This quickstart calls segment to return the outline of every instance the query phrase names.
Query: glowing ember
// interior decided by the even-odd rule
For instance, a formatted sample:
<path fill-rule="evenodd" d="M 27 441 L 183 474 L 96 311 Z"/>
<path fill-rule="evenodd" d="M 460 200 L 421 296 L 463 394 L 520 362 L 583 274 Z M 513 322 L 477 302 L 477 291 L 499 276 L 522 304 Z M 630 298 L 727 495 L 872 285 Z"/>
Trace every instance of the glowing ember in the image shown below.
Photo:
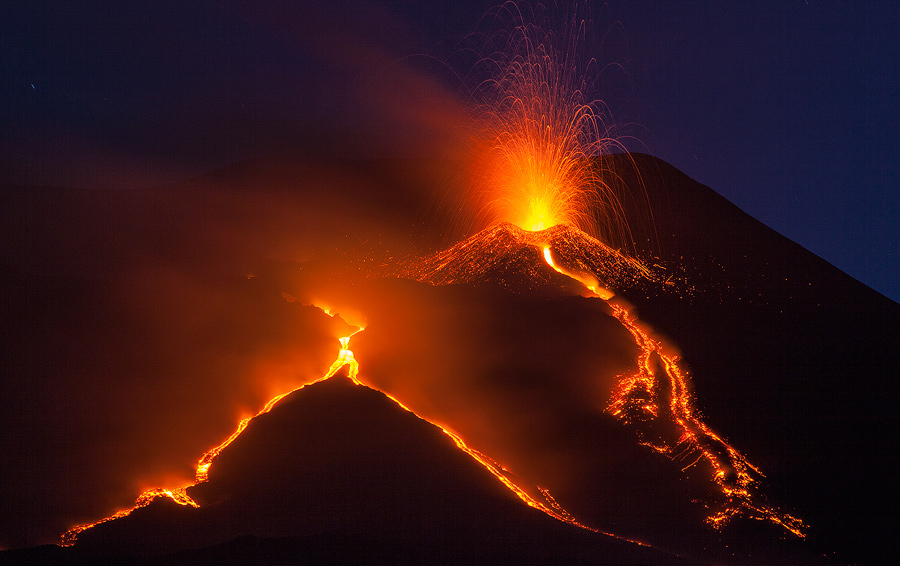
<path fill-rule="evenodd" d="M 549 247 L 558 253 L 565 251 L 565 265 L 575 266 L 575 270 L 568 270 L 567 276 L 577 270 L 580 277 L 592 280 L 595 287 L 599 285 L 598 278 L 611 287 L 643 285 L 654 283 L 665 284 L 660 273 L 571 225 L 558 225 L 539 232 L 532 232 L 504 222 L 427 258 L 407 263 L 398 271 L 401 276 L 437 285 L 484 281 L 496 272 L 521 271 L 524 278 L 520 283 L 523 287 L 512 291 L 526 290 L 529 286 L 549 283 L 547 275 L 532 259 L 540 260 L 540 256 L 528 256 L 529 251 L 542 250 Z"/>

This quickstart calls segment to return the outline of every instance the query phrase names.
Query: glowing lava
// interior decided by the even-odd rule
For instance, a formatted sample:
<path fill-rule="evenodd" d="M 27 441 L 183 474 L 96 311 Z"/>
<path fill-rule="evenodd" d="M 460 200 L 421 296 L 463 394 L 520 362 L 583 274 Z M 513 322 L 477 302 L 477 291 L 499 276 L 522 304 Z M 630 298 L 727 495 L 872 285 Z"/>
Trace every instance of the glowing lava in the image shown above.
<path fill-rule="evenodd" d="M 805 536 L 806 525 L 798 518 L 760 502 L 762 495 L 755 490 L 762 472 L 698 418 L 689 390 L 687 373 L 679 367 L 679 356 L 665 351 L 663 344 L 643 329 L 629 307 L 610 300 L 613 293 L 593 286 L 595 281 L 572 273 L 556 265 L 549 247 L 543 247 L 543 256 L 547 264 L 556 271 L 579 281 L 609 305 L 615 317 L 629 331 L 640 350 L 637 361 L 637 370 L 634 374 L 621 376 L 606 410 L 624 423 L 634 427 L 643 444 L 673 459 L 689 463 L 681 469 L 683 473 L 705 460 L 712 472 L 712 481 L 716 483 L 725 500 L 706 519 L 713 527 L 720 528 L 732 518 L 739 515 L 776 524 L 801 538 Z M 653 426 L 662 422 L 676 423 L 678 432 L 674 436 L 663 427 Z"/>
<path fill-rule="evenodd" d="M 168 497 L 180 505 L 188 505 L 194 507 L 200 507 L 186 492 L 188 485 L 176 488 L 171 489 L 159 488 L 155 488 L 144 491 L 137 499 L 132 507 L 126 509 L 120 510 L 109 516 L 94 522 L 77 526 L 70 529 L 61 536 L 60 546 L 70 546 L 75 544 L 78 534 L 85 530 L 100 524 L 128 516 L 135 510 L 150 504 L 154 500 L 159 497 Z"/>
<path fill-rule="evenodd" d="M 137 509 L 146 506 L 159 497 L 167 497 L 181 505 L 200 507 L 187 493 L 188 488 L 208 480 L 209 469 L 218 455 L 236 439 L 237 439 L 255 417 L 268 413 L 283 398 L 298 390 L 331 377 L 344 367 L 348 365 L 348 377 L 356 384 L 361 384 L 357 379 L 359 367 L 349 347 L 349 341 L 353 334 L 362 330 L 362 327 L 349 336 L 340 338 L 341 349 L 337 358 L 323 377 L 276 396 L 269 400 L 259 412 L 252 416 L 242 419 L 233 433 L 221 443 L 202 454 L 196 466 L 194 483 L 174 488 L 154 488 L 144 491 L 137 499 L 132 507 L 118 511 L 109 516 L 94 522 L 73 527 L 64 533 L 61 538 L 61 546 L 70 546 L 76 542 L 78 534 L 85 530 L 100 524 L 127 516 Z M 330 317 L 334 315 L 323 309 Z M 291 297 L 288 302 L 297 301 Z"/>
<path fill-rule="evenodd" d="M 688 374 L 680 364 L 680 358 L 642 326 L 631 308 L 605 287 L 651 288 L 656 292 L 664 291 L 669 284 L 663 275 L 570 225 L 561 225 L 539 232 L 530 232 L 509 224 L 502 223 L 404 269 L 403 275 L 436 285 L 491 282 L 510 288 L 509 281 L 515 281 L 514 292 L 524 292 L 528 287 L 518 283 L 522 279 L 546 286 L 559 286 L 541 270 L 539 262 L 545 263 L 556 272 L 576 281 L 609 306 L 611 313 L 629 333 L 638 349 L 633 372 L 618 376 L 605 410 L 635 432 L 640 443 L 678 463 L 684 475 L 713 483 L 714 488 L 708 501 L 701 502 L 709 509 L 707 521 L 718 529 L 734 517 L 742 516 L 775 524 L 802 538 L 806 527 L 800 519 L 766 504 L 759 488 L 763 473 L 700 419 L 690 392 Z"/>
<path fill-rule="evenodd" d="M 709 477 L 721 496 L 706 503 L 710 511 L 708 522 L 717 529 L 738 515 L 778 525 L 803 538 L 805 526 L 801 520 L 766 504 L 758 488 L 761 472 L 742 455 L 700 420 L 690 395 L 688 374 L 679 366 L 679 358 L 641 326 L 633 312 L 600 284 L 594 273 L 624 280 L 634 278 L 655 278 L 654 272 L 571 226 L 557 226 L 541 232 L 529 232 L 510 225 L 501 225 L 419 263 L 414 278 L 438 284 L 473 282 L 505 263 L 516 262 L 527 268 L 527 277 L 540 277 L 541 259 L 556 272 L 579 282 L 608 305 L 613 315 L 631 335 L 639 351 L 633 374 L 621 375 L 605 410 L 637 433 L 640 443 L 675 461 L 683 462 L 682 472 Z M 222 442 L 204 453 L 197 463 L 194 483 L 176 488 L 147 490 L 138 497 L 134 505 L 93 523 L 76 526 L 62 536 L 62 545 L 73 545 L 79 533 L 96 525 L 122 517 L 162 496 L 182 505 L 199 506 L 188 494 L 188 488 L 208 480 L 210 468 L 220 453 L 236 439 L 256 416 L 270 412 L 281 399 L 309 383 L 270 399 L 256 415 L 241 420 L 234 432 Z M 597 532 L 571 515 L 544 488 L 522 484 L 510 470 L 465 442 L 461 436 L 448 427 L 429 421 L 438 426 L 461 449 L 483 466 L 526 504 L 564 522 Z M 348 345 L 353 334 L 340 339 L 341 347 L 337 357 L 324 376 L 313 383 L 330 378 L 346 366 L 348 378 L 360 386 L 367 386 L 359 377 L 360 367 Z M 420 416 L 395 397 L 382 392 L 405 410 Z M 575 256 L 577 269 L 567 268 Z"/>
<path fill-rule="evenodd" d="M 607 300 L 613 297 L 614 293 L 600 286 L 596 278 L 588 274 L 582 274 L 569 271 L 558 266 L 554 263 L 551 252 L 550 247 L 543 247 L 543 257 L 549 266 L 559 273 L 567 276 L 580 282 L 589 290 L 601 298 Z"/>
<path fill-rule="evenodd" d="M 97 525 L 127 516 L 137 509 L 146 506 L 159 497 L 167 497 L 181 505 L 200 507 L 187 493 L 187 488 L 208 481 L 210 468 L 220 453 L 236 440 L 254 418 L 270 412 L 281 399 L 309 385 L 329 379 L 347 365 L 347 377 L 356 385 L 369 387 L 359 380 L 359 365 L 349 347 L 350 337 L 364 329 L 360 327 L 352 335 L 340 338 L 341 348 L 337 357 L 323 377 L 270 399 L 260 411 L 253 416 L 242 419 L 233 433 L 221 443 L 204 453 L 197 463 L 194 483 L 172 489 L 156 488 L 147 490 L 139 496 L 132 507 L 118 511 L 109 516 L 94 522 L 73 527 L 61 536 L 61 546 L 70 546 L 76 543 L 78 534 Z M 469 447 L 461 437 L 448 428 L 435 423 L 430 423 L 439 428 L 452 440 L 455 445 L 483 466 L 526 504 L 556 519 L 585 529 L 619 538 L 609 533 L 603 533 L 579 523 L 575 518 L 557 503 L 547 490 L 535 487 L 539 495 L 530 493 L 526 487 L 519 485 L 502 465 L 476 449 Z M 385 392 L 381 392 L 404 410 L 422 418 L 399 400 Z M 285 294 L 287 302 L 296 302 L 295 298 Z M 336 316 L 324 309 L 329 316 Z M 628 541 L 637 544 L 644 544 L 637 541 Z"/>

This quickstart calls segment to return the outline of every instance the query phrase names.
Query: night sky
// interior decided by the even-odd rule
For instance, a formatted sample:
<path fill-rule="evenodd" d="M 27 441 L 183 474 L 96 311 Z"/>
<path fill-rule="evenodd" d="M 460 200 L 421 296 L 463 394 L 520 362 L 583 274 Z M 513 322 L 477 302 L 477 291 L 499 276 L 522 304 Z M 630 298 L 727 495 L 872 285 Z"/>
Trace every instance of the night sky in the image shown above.
<path fill-rule="evenodd" d="M 214 1 L 123 3 L 30 0 L 6 2 L 0 10 L 0 153 L 0 184 L 130 188 L 181 180 L 247 159 L 296 148 L 361 157 L 430 156 L 422 117 L 384 111 L 383 98 L 416 98 L 419 93 L 372 93 L 371 86 L 393 65 L 408 65 L 461 99 L 464 91 L 457 64 L 466 33 L 490 29 L 490 19 L 477 20 L 495 4 L 491 1 L 330 2 L 326 7 L 307 1 L 252 4 Z M 602 64 L 618 63 L 610 83 L 600 86 L 615 118 L 630 125 L 628 148 L 655 154 L 726 197 L 750 214 L 894 300 L 900 300 L 900 191 L 900 159 L 900 41 L 900 6 L 896 3 L 793 0 L 786 2 L 669 2 L 617 1 L 592 5 L 594 54 Z"/>

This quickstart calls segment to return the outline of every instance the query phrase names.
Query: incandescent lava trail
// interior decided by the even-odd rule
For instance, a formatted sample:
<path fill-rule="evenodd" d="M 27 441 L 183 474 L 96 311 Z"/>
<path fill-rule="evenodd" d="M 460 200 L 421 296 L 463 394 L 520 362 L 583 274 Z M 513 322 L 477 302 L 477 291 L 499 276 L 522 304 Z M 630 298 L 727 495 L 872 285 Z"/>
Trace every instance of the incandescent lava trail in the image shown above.
<path fill-rule="evenodd" d="M 360 384 L 357 378 L 359 366 L 348 347 L 350 338 L 363 328 L 359 328 L 353 334 L 340 338 L 341 348 L 337 357 L 323 377 L 276 396 L 269 400 L 255 415 L 242 419 L 233 433 L 218 445 L 203 453 L 196 466 L 194 483 L 174 488 L 154 488 L 144 491 L 137 499 L 132 507 L 118 511 L 109 516 L 94 522 L 73 527 L 61 535 L 61 546 L 69 546 L 75 543 L 80 532 L 100 524 L 127 516 L 135 510 L 147 506 L 158 497 L 167 497 L 181 505 L 200 507 L 187 493 L 188 488 L 207 481 L 210 468 L 217 456 L 233 442 L 246 428 L 255 417 L 268 413 L 284 397 L 309 385 L 320 382 L 333 376 L 344 366 L 348 366 L 348 376 L 355 384 Z M 295 302 L 296 298 L 283 294 L 288 302 Z M 326 314 L 332 315 L 323 309 Z"/>
<path fill-rule="evenodd" d="M 340 338 L 341 348 L 337 357 L 323 377 L 272 398 L 253 416 L 242 419 L 233 433 L 221 443 L 205 452 L 197 462 L 194 483 L 174 488 L 155 488 L 144 491 L 137 499 L 132 507 L 120 510 L 107 517 L 91 523 L 75 526 L 61 536 L 61 546 L 69 546 L 75 544 L 80 533 L 97 525 L 125 517 L 137 509 L 148 505 L 157 498 L 168 497 L 180 505 L 196 507 L 201 506 L 186 493 L 190 487 L 208 481 L 210 468 L 219 454 L 237 439 L 255 417 L 268 413 L 285 397 L 309 385 L 323 381 L 337 374 L 342 368 L 347 367 L 347 377 L 356 385 L 378 390 L 362 382 L 359 378 L 359 365 L 349 347 L 350 338 L 364 328 L 360 327 L 352 334 Z M 560 521 L 596 532 L 601 532 L 580 523 L 557 502 L 548 491 L 536 486 L 530 488 L 523 485 L 502 465 L 485 454 L 467 445 L 461 436 L 444 426 L 431 422 L 451 438 L 454 444 L 484 467 L 526 504 Z M 379 391 L 403 409 L 428 422 L 395 397 L 385 392 Z M 297 302 L 295 298 L 283 292 L 287 302 Z M 325 309 L 321 309 L 330 316 L 336 316 Z M 609 533 L 601 533 L 610 536 L 616 536 Z M 643 544 L 636 541 L 628 541 L 638 544 Z"/>
<path fill-rule="evenodd" d="M 719 528 L 737 515 L 776 524 L 803 538 L 803 522 L 766 504 L 758 486 L 761 472 L 699 419 L 689 392 L 687 373 L 679 366 L 679 359 L 639 323 L 631 309 L 607 289 L 609 282 L 643 279 L 660 282 L 655 272 L 570 225 L 558 225 L 538 233 L 503 223 L 420 262 L 405 276 L 434 284 L 474 283 L 491 270 L 496 261 L 509 261 L 531 269 L 526 276 L 536 281 L 549 275 L 576 282 L 589 291 L 590 300 L 603 300 L 616 320 L 628 331 L 639 351 L 632 372 L 619 375 L 605 410 L 636 434 L 640 443 L 678 463 L 683 474 L 709 478 L 718 494 L 707 501 L 709 525 Z M 458 447 L 482 465 L 526 504 L 566 523 L 596 531 L 593 526 L 582 523 L 553 498 L 547 490 L 521 481 L 516 473 L 470 445 L 449 427 L 424 418 L 442 429 Z M 71 546 L 83 530 L 127 515 L 159 497 L 168 497 L 182 505 L 199 506 L 189 495 L 189 487 L 207 481 L 213 462 L 246 428 L 254 416 L 243 419 L 232 434 L 221 443 L 205 452 L 197 462 L 194 483 L 170 489 L 150 489 L 140 495 L 133 506 L 93 523 L 77 526 L 64 533 L 62 543 Z M 360 368 L 349 346 L 352 335 L 341 338 L 341 350 L 324 376 L 313 383 L 330 378 L 346 366 L 348 377 L 357 385 L 373 388 L 360 380 Z M 282 398 L 310 384 L 306 384 L 270 399 L 256 416 L 270 412 Z M 381 391 L 401 407 L 422 418 L 398 398 Z M 283 295 L 288 302 L 297 301 L 291 295 Z"/>
<path fill-rule="evenodd" d="M 544 245 L 543 256 L 547 264 L 559 273 L 575 279 L 610 306 L 616 319 L 629 331 L 640 351 L 636 364 L 637 372 L 620 377 L 606 410 L 625 424 L 633 427 L 644 445 L 675 460 L 688 463 L 680 471 L 685 472 L 703 462 L 711 469 L 713 483 L 717 484 L 724 500 L 715 505 L 707 521 L 718 529 L 735 516 L 742 515 L 752 519 L 771 522 L 802 538 L 806 527 L 801 520 L 759 501 L 763 497 L 756 491 L 761 471 L 698 418 L 689 389 L 687 373 L 679 366 L 679 356 L 667 352 L 661 341 L 652 337 L 642 326 L 629 306 L 613 299 L 615 294 L 599 286 L 589 275 L 573 273 L 555 264 L 550 246 Z M 675 436 L 655 424 L 665 421 L 677 424 Z"/>
<path fill-rule="evenodd" d="M 641 443 L 679 463 L 683 474 L 710 478 L 719 494 L 707 502 L 709 524 L 719 528 L 737 514 L 776 524 L 803 538 L 805 526 L 799 519 L 766 505 L 757 485 L 763 474 L 699 418 L 689 391 L 687 373 L 679 364 L 679 357 L 672 353 L 639 322 L 631 307 L 613 293 L 632 281 L 653 292 L 664 291 L 668 281 L 642 263 L 607 244 L 629 245 L 631 241 L 619 194 L 611 187 L 619 175 L 590 158 L 625 149 L 615 138 L 609 111 L 603 101 L 589 98 L 594 80 L 590 64 L 578 71 L 586 21 L 575 17 L 556 34 L 519 19 L 504 37 L 505 45 L 489 57 L 495 71 L 474 96 L 480 102 L 475 137 L 485 152 L 469 198 L 472 210 L 487 211 L 490 228 L 408 268 L 403 275 L 436 285 L 482 281 L 494 271 L 525 272 L 525 279 L 551 281 L 535 266 L 534 249 L 552 270 L 578 283 L 609 306 L 613 317 L 629 332 L 639 352 L 633 373 L 619 376 L 605 410 L 636 433 Z M 641 186 L 627 187 L 634 197 L 642 190 Z"/>

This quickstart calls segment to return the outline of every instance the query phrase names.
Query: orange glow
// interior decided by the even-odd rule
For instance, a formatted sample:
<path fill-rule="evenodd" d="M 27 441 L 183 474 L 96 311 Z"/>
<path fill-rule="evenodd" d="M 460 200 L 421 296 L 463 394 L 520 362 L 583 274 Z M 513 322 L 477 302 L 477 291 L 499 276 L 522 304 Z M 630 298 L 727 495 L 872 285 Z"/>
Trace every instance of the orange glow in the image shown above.
<path fill-rule="evenodd" d="M 567 523 L 596 532 L 600 532 L 580 523 L 554 500 L 547 491 L 539 487 L 537 488 L 543 497 L 539 498 L 529 494 L 527 489 L 514 482 L 509 473 L 503 466 L 481 452 L 468 446 L 460 436 L 443 426 L 425 419 L 393 396 L 383 391 L 370 387 L 380 392 L 393 401 L 403 409 L 441 429 L 444 433 L 452 439 L 455 445 L 481 464 L 526 504 L 542 511 L 550 516 Z"/>
<path fill-rule="evenodd" d="M 483 453 L 467 445 L 461 436 L 444 426 L 424 418 L 393 396 L 385 392 L 357 381 L 360 384 L 380 392 L 393 401 L 403 409 L 441 429 L 445 434 L 451 438 L 457 447 L 465 452 L 484 467 L 526 504 L 531 507 L 537 509 L 558 520 L 586 530 L 612 537 L 642 546 L 651 546 L 640 541 L 623 537 L 596 529 L 580 522 L 570 513 L 561 506 L 546 489 L 536 486 L 537 493 L 531 493 L 527 487 L 518 484 L 513 478 L 511 472 L 499 463 Z"/>
<path fill-rule="evenodd" d="M 602 279 L 605 286 L 614 287 L 618 285 L 636 282 L 664 282 L 660 274 L 641 262 L 611 247 L 571 225 L 560 224 L 539 232 L 528 231 L 509 223 L 502 223 L 421 261 L 410 262 L 402 266 L 400 272 L 401 276 L 436 285 L 464 283 L 478 281 L 493 269 L 505 254 L 516 254 L 525 246 L 543 249 L 576 251 L 579 256 L 576 260 L 578 271 L 567 269 L 564 275 L 586 281 L 585 285 L 601 288 L 598 279 Z M 538 273 L 530 264 L 526 266 L 536 281 L 544 278 L 544 274 Z M 554 270 L 559 268 L 551 255 L 549 262 L 554 262 Z M 526 258 L 518 256 L 513 261 L 520 262 Z"/>
<path fill-rule="evenodd" d="M 802 538 L 806 527 L 800 519 L 765 504 L 757 485 L 763 474 L 699 418 L 689 391 L 689 376 L 679 365 L 679 357 L 669 351 L 640 324 L 631 309 L 614 299 L 614 294 L 605 288 L 591 272 L 603 275 L 606 284 L 619 278 L 654 278 L 654 273 L 642 264 L 569 226 L 555 226 L 540 232 L 529 232 L 505 224 L 491 230 L 490 249 L 483 249 L 484 240 L 463 242 L 419 264 L 413 275 L 416 279 L 438 284 L 466 282 L 491 268 L 490 255 L 523 247 L 540 250 L 545 263 L 556 272 L 577 281 L 609 306 L 613 315 L 631 335 L 639 350 L 634 373 L 620 376 L 605 410 L 635 431 L 641 444 L 682 464 L 682 473 L 708 474 L 720 497 L 706 506 L 711 510 L 706 522 L 719 529 L 736 516 L 771 522 Z M 346 366 L 349 379 L 358 385 L 378 389 L 365 384 L 359 377 L 360 367 L 348 345 L 352 336 L 364 329 L 360 326 L 353 334 L 340 338 L 341 347 L 337 357 L 323 377 L 271 398 L 255 415 L 242 419 L 229 437 L 203 454 L 197 463 L 194 483 L 172 489 L 154 488 L 141 493 L 133 506 L 92 523 L 76 526 L 62 535 L 62 546 L 74 544 L 79 533 L 96 525 L 126 516 L 160 497 L 168 497 L 180 505 L 199 506 L 187 493 L 187 488 L 208 481 L 210 468 L 219 454 L 237 438 L 255 417 L 269 412 L 284 397 L 308 385 L 330 378 Z M 560 505 L 548 491 L 538 486 L 523 485 L 500 463 L 467 444 L 461 436 L 448 427 L 423 419 L 439 427 L 458 447 L 484 467 L 526 504 L 558 520 L 596 532 L 601 532 L 580 522 Z M 559 265 L 566 257 L 552 254 L 560 249 L 578 249 L 592 268 L 579 264 L 576 270 Z M 403 409 L 421 417 L 398 399 L 381 391 Z M 674 425 L 674 434 L 668 427 L 652 426 L 661 423 Z M 466 271 L 455 271 L 457 263 Z M 289 303 L 297 300 L 286 295 Z"/>
<path fill-rule="evenodd" d="M 348 376 L 354 383 L 359 384 L 357 379 L 358 369 L 358 364 L 354 358 L 352 352 L 348 348 L 349 340 L 353 334 L 362 330 L 361 328 L 349 336 L 340 338 L 341 348 L 338 357 L 333 363 L 326 374 L 321 378 L 284 393 L 278 395 L 269 400 L 261 410 L 253 416 L 242 419 L 237 428 L 225 441 L 203 454 L 197 465 L 194 485 L 208 480 L 208 471 L 215 458 L 240 435 L 252 419 L 258 416 L 269 412 L 282 398 L 311 384 L 320 382 L 333 376 L 345 365 L 349 366 Z"/>
<path fill-rule="evenodd" d="M 345 366 L 349 366 L 348 376 L 354 383 L 361 384 L 357 378 L 359 366 L 348 347 L 350 338 L 363 329 L 361 328 L 349 336 L 340 338 L 341 349 L 337 358 L 323 377 L 271 398 L 255 415 L 242 419 L 233 433 L 218 445 L 205 452 L 197 462 L 194 483 L 174 488 L 155 488 L 147 490 L 140 495 L 132 507 L 118 511 L 109 516 L 94 522 L 77 526 L 70 529 L 61 536 L 61 546 L 72 546 L 76 541 L 79 533 L 96 525 L 127 516 L 137 509 L 146 506 L 159 497 L 168 497 L 180 505 L 199 506 L 186 492 L 187 488 L 207 481 L 210 468 L 217 456 L 235 440 L 246 428 L 252 419 L 260 415 L 270 412 L 275 405 L 286 396 L 307 386 L 330 378 Z M 288 302 L 296 302 L 295 298 L 283 293 Z M 330 316 L 334 315 L 323 310 Z"/>
<path fill-rule="evenodd" d="M 269 412 L 281 399 L 309 385 L 329 379 L 345 366 L 348 366 L 348 376 L 355 384 L 379 391 L 403 409 L 428 422 L 393 396 L 363 383 L 359 379 L 359 365 L 349 347 L 350 338 L 364 328 L 359 328 L 352 335 L 340 338 L 341 348 L 337 357 L 325 375 L 319 379 L 278 395 L 269 400 L 261 410 L 254 415 L 241 420 L 233 433 L 221 443 L 204 453 L 196 465 L 195 481 L 191 484 L 172 489 L 156 488 L 148 490 L 141 494 L 132 507 L 118 511 L 109 516 L 94 522 L 73 527 L 62 535 L 61 546 L 70 546 L 76 543 L 78 534 L 94 526 L 127 516 L 137 509 L 146 506 L 159 497 L 168 497 L 180 505 L 199 506 L 186 492 L 187 488 L 208 481 L 210 468 L 220 453 L 239 437 L 253 418 Z M 547 490 L 536 486 L 537 494 L 529 493 L 528 489 L 516 483 L 509 472 L 500 464 L 479 451 L 469 447 L 461 437 L 448 428 L 431 422 L 451 438 L 455 445 L 484 467 L 526 504 L 556 519 L 584 529 L 619 538 L 609 533 L 603 533 L 580 523 L 554 500 Z M 636 544 L 644 544 L 637 541 L 629 540 Z"/>
<path fill-rule="evenodd" d="M 67 531 L 62 535 L 60 546 L 72 546 L 76 541 L 77 535 L 83 531 L 97 525 L 127 516 L 137 509 L 148 505 L 154 500 L 159 497 L 168 497 L 180 505 L 188 505 L 194 507 L 200 507 L 185 491 L 188 486 L 171 489 L 159 488 L 155 488 L 144 491 L 137 499 L 132 507 L 118 511 L 112 515 L 89 524 L 79 525 Z"/>

